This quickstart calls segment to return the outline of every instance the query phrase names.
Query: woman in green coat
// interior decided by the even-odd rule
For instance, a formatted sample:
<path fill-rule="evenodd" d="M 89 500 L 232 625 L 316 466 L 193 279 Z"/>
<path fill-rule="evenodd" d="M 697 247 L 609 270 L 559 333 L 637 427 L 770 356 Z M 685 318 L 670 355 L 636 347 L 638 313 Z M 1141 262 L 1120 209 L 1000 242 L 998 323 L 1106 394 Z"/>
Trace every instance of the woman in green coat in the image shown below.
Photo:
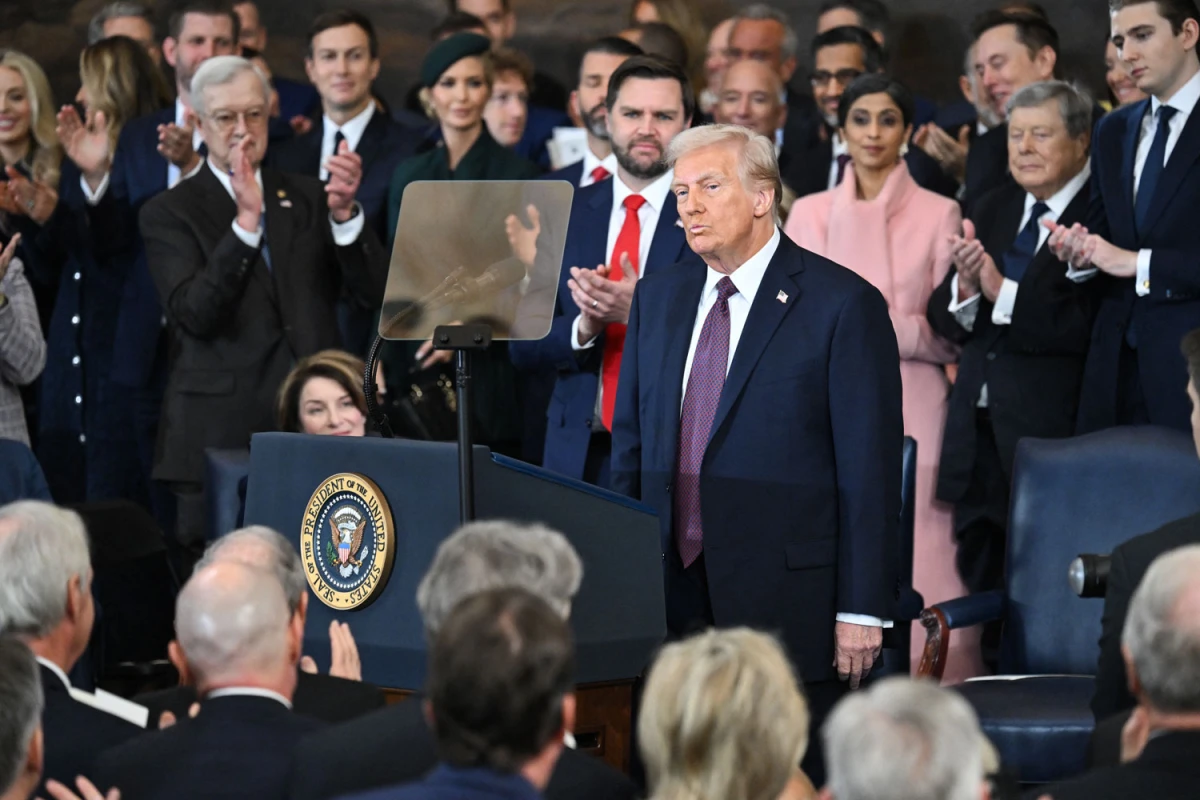
<path fill-rule="evenodd" d="M 459 33 L 437 43 L 423 61 L 421 72 L 422 100 L 431 116 L 439 122 L 442 136 L 437 148 L 402 162 L 393 173 L 389 194 L 389 245 L 394 241 L 404 191 L 411 182 L 425 180 L 530 180 L 542 174 L 537 166 L 497 143 L 488 132 L 482 114 L 491 94 L 493 78 L 489 38 L 473 33 Z M 517 376 L 509 360 L 506 342 L 499 342 L 475 359 L 472 397 L 474 441 L 511 456 L 520 454 L 522 416 L 518 401 Z M 389 392 L 406 393 L 411 383 L 429 383 L 429 372 L 441 369 L 453 375 L 447 352 L 434 351 L 423 359 L 416 359 L 416 347 L 392 343 L 383 352 L 384 376 Z"/>

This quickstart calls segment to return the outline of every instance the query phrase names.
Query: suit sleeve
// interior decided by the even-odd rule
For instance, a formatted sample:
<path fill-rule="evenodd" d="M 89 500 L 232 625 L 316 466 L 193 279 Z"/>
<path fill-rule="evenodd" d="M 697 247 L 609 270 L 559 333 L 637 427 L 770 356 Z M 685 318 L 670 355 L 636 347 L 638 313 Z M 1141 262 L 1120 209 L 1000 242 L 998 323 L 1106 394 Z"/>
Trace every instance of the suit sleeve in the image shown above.
<path fill-rule="evenodd" d="M 639 372 L 639 323 L 641 290 L 639 285 L 634 292 L 624 346 L 612 427 L 611 488 L 615 491 L 635 499 L 640 499 L 642 461 Z"/>
<path fill-rule="evenodd" d="M 182 329 L 197 339 L 210 339 L 219 334 L 224 323 L 234 312 L 241 301 L 246 282 L 259 251 L 244 244 L 228 226 L 210 256 L 206 256 L 191 230 L 167 205 L 168 193 L 145 205 L 139 217 L 148 266 L 167 314 Z"/>
<path fill-rule="evenodd" d="M 1097 720 L 1102 720 L 1134 705 L 1134 701 L 1128 690 L 1125 666 L 1121 650 L 1121 637 L 1135 583 L 1130 573 L 1124 546 L 1120 546 L 1113 550 L 1109 577 L 1104 603 L 1095 690 L 1091 703 L 1093 714 Z"/>
<path fill-rule="evenodd" d="M 906 360 L 916 360 L 936 364 L 954 363 L 958 357 L 958 349 L 952 341 L 942 338 L 931 324 L 925 313 L 904 313 L 894 309 L 890 313 L 897 340 L 900 358 Z M 951 259 L 949 237 L 959 232 L 961 225 L 961 214 L 956 204 L 948 204 L 936 229 L 932 263 L 928 266 L 932 273 L 932 285 L 939 286 L 951 270 Z"/>
<path fill-rule="evenodd" d="M 901 461 L 903 434 L 902 395 L 898 353 L 886 303 L 877 290 L 865 287 L 852 295 L 842 308 L 832 339 L 829 369 L 829 402 L 839 499 L 838 612 L 893 619 L 897 575 L 895 542 L 901 503 Z"/>
<path fill-rule="evenodd" d="M 365 224 L 365 219 L 360 234 L 353 242 L 343 245 L 334 243 L 332 229 L 326 224 L 329 234 L 329 240 L 333 245 L 343 284 L 353 298 L 362 308 L 379 309 L 382 304 L 387 280 L 388 258 L 371 225 Z M 324 219 L 332 219 L 323 194 L 320 199 L 321 214 Z M 366 214 L 360 207 L 359 214 Z"/>
<path fill-rule="evenodd" d="M 46 363 L 47 350 L 39 319 L 33 291 L 24 276 L 22 263 L 14 258 L 0 287 L 8 297 L 0 307 L 0 375 L 5 381 L 18 386 L 30 385 L 42 372 Z"/>
<path fill-rule="evenodd" d="M 951 287 L 952 282 L 956 275 L 956 269 L 952 266 L 944 278 L 931 295 L 926 310 L 926 317 L 933 331 L 944 338 L 961 346 L 969 340 L 972 332 L 963 327 L 956 316 L 949 310 L 952 298 Z"/>
<path fill-rule="evenodd" d="M 1068 279 L 1061 263 L 1056 262 L 1047 270 L 1041 270 L 1036 280 L 1018 290 L 1007 335 L 1007 346 L 1010 351 L 1036 355 L 1086 355 L 1090 344 L 1096 309 L 1097 291 L 1102 285 L 1095 279 L 1077 283 Z"/>
<path fill-rule="evenodd" d="M 1153 248 L 1150 254 L 1150 298 L 1156 302 L 1173 303 L 1200 300 L 1200 249 Z"/>

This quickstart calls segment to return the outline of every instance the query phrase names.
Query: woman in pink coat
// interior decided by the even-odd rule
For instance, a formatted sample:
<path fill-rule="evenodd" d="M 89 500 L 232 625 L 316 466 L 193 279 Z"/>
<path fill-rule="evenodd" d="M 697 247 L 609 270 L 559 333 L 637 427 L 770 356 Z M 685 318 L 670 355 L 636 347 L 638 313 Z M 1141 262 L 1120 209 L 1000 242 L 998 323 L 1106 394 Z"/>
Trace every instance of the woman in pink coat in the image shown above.
<path fill-rule="evenodd" d="M 927 300 L 951 267 L 949 236 L 960 232 L 961 214 L 956 203 L 919 187 L 910 175 L 902 155 L 912 130 L 913 100 L 901 85 L 881 75 L 863 75 L 845 88 L 839 108 L 839 127 L 852 159 L 841 183 L 831 190 L 797 199 L 789 214 L 785 232 L 798 244 L 858 273 L 878 288 L 888 302 L 901 360 L 905 433 L 918 441 L 915 517 L 914 584 L 928 605 L 966 594 L 955 568 L 955 547 L 951 507 L 934 499 L 948 389 L 945 366 L 957 360 L 957 348 L 934 334 L 926 318 Z M 976 631 L 974 637 L 954 635 L 945 678 L 951 683 L 982 672 Z M 922 628 L 914 625 L 913 656 L 918 659 L 925 639 Z"/>

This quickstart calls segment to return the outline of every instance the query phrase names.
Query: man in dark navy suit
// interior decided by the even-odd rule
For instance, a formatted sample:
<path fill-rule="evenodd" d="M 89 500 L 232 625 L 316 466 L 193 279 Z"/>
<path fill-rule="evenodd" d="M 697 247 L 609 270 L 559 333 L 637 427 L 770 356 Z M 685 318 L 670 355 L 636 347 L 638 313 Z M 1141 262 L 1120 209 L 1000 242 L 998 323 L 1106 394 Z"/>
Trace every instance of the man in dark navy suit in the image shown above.
<path fill-rule="evenodd" d="M 363 178 L 356 195 L 368 222 L 382 242 L 387 241 L 387 197 L 391 176 L 400 161 L 416 153 L 421 135 L 400 125 L 379 109 L 372 96 L 372 84 L 379 72 L 378 42 L 374 26 L 367 17 L 351 9 L 321 13 L 310 26 L 305 66 L 309 76 L 320 92 L 323 113 L 320 121 L 309 132 L 278 145 L 270 159 L 281 170 L 328 180 L 327 162 L 343 140 L 363 161 Z M 364 355 L 370 344 L 378 308 L 360 308 L 344 291 L 337 310 L 345 349 Z"/>
<path fill-rule="evenodd" d="M 689 80 L 681 68 L 654 56 L 636 56 L 625 61 L 611 76 L 607 97 L 608 125 L 618 163 L 617 176 L 577 192 L 573 201 L 554 318 L 550 334 L 540 341 L 511 344 L 512 363 L 523 372 L 553 367 L 559 375 L 549 407 L 543 467 L 605 487 L 608 483 L 612 411 L 616 398 L 623 338 L 634 286 L 639 278 L 688 256 L 684 233 L 670 191 L 671 174 L 662 158 L 670 141 L 690 125 L 694 102 Z"/>
<path fill-rule="evenodd" d="M 1077 430 L 1085 432 L 1122 424 L 1149 423 L 1189 431 L 1189 406 L 1180 388 L 1188 378 L 1179 343 L 1186 333 L 1200 325 L 1200 225 L 1196 224 L 1200 200 L 1200 63 L 1197 57 L 1200 17 L 1194 0 L 1131 0 L 1113 3 L 1112 39 L 1140 89 L 1151 97 L 1117 110 L 1102 119 L 1095 133 L 1091 202 L 1087 227 L 1055 225 L 1049 243 L 1059 257 L 1077 268 L 1091 266 L 1102 270 L 1102 295 L 1085 367 Z"/>
<path fill-rule="evenodd" d="M 592 41 L 585 49 L 580 62 L 578 87 L 571 93 L 570 102 L 582 123 L 587 139 L 587 146 L 581 160 L 545 175 L 546 179 L 567 181 L 578 188 L 587 187 L 616 173 L 617 162 L 612 150 L 611 138 L 608 130 L 606 100 L 609 81 L 614 71 L 629 57 L 643 54 L 637 45 L 619 37 L 609 36 Z"/>
<path fill-rule="evenodd" d="M 899 356 L 887 305 L 879 292 L 852 272 L 792 244 L 778 229 L 779 176 L 772 142 L 743 128 L 719 124 L 681 133 L 669 150 L 674 193 L 690 247 L 703 259 L 662 269 L 638 284 L 629 318 L 613 432 L 612 488 L 654 507 L 660 517 L 669 631 L 680 636 L 698 627 L 745 625 L 778 632 L 805 686 L 816 729 L 848 682 L 855 689 L 880 653 L 883 629 L 895 615 L 898 584 L 895 544 L 900 502 L 902 426 Z M 823 774 L 819 748 L 810 748 L 804 771 L 819 785 Z"/>

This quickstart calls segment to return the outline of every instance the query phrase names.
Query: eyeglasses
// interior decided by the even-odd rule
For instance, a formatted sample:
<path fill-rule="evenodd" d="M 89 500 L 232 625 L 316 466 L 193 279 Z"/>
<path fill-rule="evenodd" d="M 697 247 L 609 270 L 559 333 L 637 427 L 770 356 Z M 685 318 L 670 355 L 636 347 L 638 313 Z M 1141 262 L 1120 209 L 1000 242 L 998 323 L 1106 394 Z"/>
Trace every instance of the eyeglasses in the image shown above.
<path fill-rule="evenodd" d="M 240 117 L 247 128 L 254 127 L 259 127 L 266 124 L 268 113 L 266 106 L 257 106 L 243 111 L 225 110 L 217 110 L 206 116 L 220 132 L 227 132 L 234 129 Z"/>
<path fill-rule="evenodd" d="M 852 69 L 843 69 L 833 73 L 826 71 L 818 71 L 813 73 L 810 78 L 811 84 L 815 87 L 825 87 L 832 81 L 836 80 L 838 84 L 844 87 L 863 74 L 863 71 Z"/>

